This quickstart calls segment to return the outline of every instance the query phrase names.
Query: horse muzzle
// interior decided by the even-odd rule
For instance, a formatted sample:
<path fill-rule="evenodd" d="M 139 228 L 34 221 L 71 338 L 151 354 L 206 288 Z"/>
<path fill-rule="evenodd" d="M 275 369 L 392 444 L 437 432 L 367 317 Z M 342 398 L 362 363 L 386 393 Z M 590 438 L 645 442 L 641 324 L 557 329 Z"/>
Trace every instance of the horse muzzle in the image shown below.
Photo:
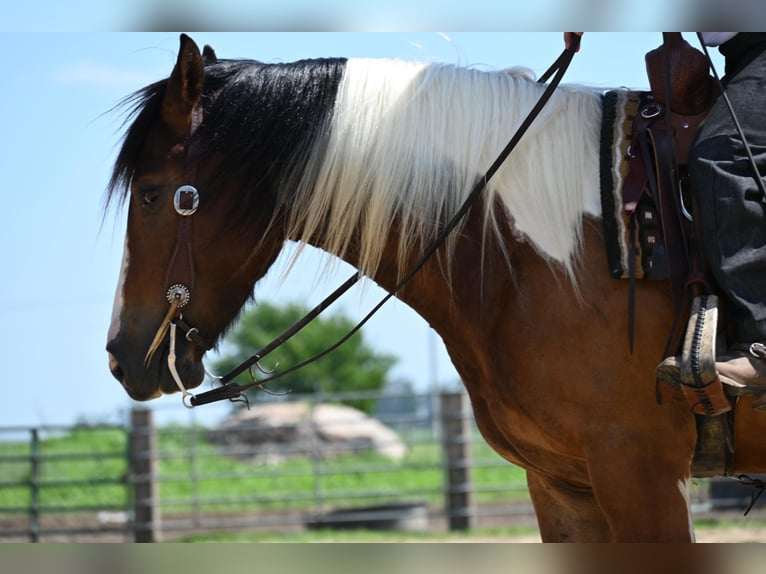
<path fill-rule="evenodd" d="M 141 348 L 127 344 L 118 336 L 108 342 L 107 347 L 109 367 L 111 373 L 120 383 L 131 398 L 138 401 L 148 401 L 166 394 L 171 394 L 200 386 L 204 378 L 204 368 L 200 358 L 196 358 L 193 346 L 183 338 L 171 345 L 169 341 L 157 349 L 150 361 L 146 363 L 146 349 L 148 345 Z"/>

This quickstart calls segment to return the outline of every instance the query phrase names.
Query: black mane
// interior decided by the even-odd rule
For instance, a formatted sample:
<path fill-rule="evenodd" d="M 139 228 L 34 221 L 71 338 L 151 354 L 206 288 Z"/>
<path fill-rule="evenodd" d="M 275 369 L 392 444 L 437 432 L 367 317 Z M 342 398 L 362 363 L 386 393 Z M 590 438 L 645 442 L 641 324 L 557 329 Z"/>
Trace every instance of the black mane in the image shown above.
<path fill-rule="evenodd" d="M 291 173 L 300 173 L 307 153 L 316 145 L 320 145 L 327 123 L 330 118 L 346 59 L 313 59 L 289 63 L 267 64 L 250 60 L 218 60 L 206 63 L 203 96 L 203 120 L 190 143 L 198 157 L 203 158 L 218 154 L 223 158 L 214 183 L 246 182 L 249 192 L 266 186 L 268 190 Z M 137 91 L 123 100 L 120 105 L 129 107 L 126 123 L 130 122 L 114 166 L 108 189 L 107 206 L 117 193 L 126 196 L 135 173 L 140 150 L 152 125 L 159 120 L 161 104 L 168 80 L 162 80 Z"/>

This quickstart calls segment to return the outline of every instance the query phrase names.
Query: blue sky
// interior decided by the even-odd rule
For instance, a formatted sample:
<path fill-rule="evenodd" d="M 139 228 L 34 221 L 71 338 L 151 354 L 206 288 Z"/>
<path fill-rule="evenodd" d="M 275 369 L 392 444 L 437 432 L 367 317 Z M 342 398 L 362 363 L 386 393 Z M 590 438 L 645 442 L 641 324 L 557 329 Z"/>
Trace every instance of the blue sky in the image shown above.
<path fill-rule="evenodd" d="M 65 3 L 43 0 L 33 3 L 17 3 L 4 15 L 0 30 L 39 31 L 67 31 L 108 30 L 121 31 L 160 30 L 359 31 L 458 29 L 467 31 L 548 30 L 564 29 L 611 30 L 658 30 L 658 20 L 665 24 L 664 29 L 684 29 L 682 22 L 696 22 L 688 28 L 700 29 L 697 23 L 711 18 L 722 3 L 717 0 L 645 0 L 640 4 L 623 0 L 536 0 L 532 2 L 508 0 L 475 0 L 469 3 L 444 2 L 439 0 L 390 0 L 384 3 L 361 2 L 354 0 L 289 0 L 277 3 L 246 0 L 135 0 L 131 2 L 105 2 L 101 0 L 71 0 Z M 761 8 L 759 0 L 727 0 L 726 15 L 736 14 L 741 22 L 748 24 L 748 13 L 757 18 Z"/>
<path fill-rule="evenodd" d="M 112 212 L 102 219 L 102 197 L 120 135 L 121 115 L 109 111 L 124 95 L 170 73 L 178 45 L 178 33 L 77 33 L 55 34 L 0 33 L 0 50 L 6 55 L 0 97 L 3 136 L 0 140 L 0 270 L 0 364 L 4 369 L 0 407 L 0 426 L 73 423 L 77 418 L 117 420 L 133 404 L 109 373 L 104 347 L 124 238 L 124 213 Z M 442 33 L 420 32 L 378 33 L 191 33 L 199 45 L 210 43 L 221 57 L 250 57 L 266 61 L 286 61 L 307 57 L 337 56 L 384 57 L 448 62 L 494 69 L 523 64 L 540 75 L 563 48 L 562 33 Z M 392 300 L 363 331 L 370 344 L 401 359 L 393 374 L 408 379 L 424 390 L 434 380 L 443 383 L 458 379 L 439 341 L 422 320 L 402 304 Z M 588 33 L 565 81 L 602 88 L 618 86 L 646 89 L 643 54 L 660 43 L 660 33 Z M 335 276 L 319 283 L 313 281 L 319 258 L 310 255 L 283 283 L 273 272 L 258 286 L 257 297 L 275 302 L 300 301 L 312 306 L 351 272 L 342 265 Z M 350 294 L 336 307 L 355 317 L 362 317 L 383 293 L 370 285 L 364 291 Z M 187 414 L 177 398 L 164 397 L 152 403 L 162 418 L 183 420 Z M 194 411 L 198 421 L 213 421 L 228 412 L 228 404 Z"/>

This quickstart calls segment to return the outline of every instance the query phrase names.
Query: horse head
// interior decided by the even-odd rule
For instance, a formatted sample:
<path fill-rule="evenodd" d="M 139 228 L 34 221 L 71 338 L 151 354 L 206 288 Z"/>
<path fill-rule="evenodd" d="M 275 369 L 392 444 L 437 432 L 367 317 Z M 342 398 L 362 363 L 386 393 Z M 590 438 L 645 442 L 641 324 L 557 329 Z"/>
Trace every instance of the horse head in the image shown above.
<path fill-rule="evenodd" d="M 238 192 L 231 183 L 221 183 L 222 152 L 206 148 L 198 143 L 210 102 L 214 102 L 216 86 L 206 85 L 206 66 L 216 65 L 216 55 L 207 46 L 203 55 L 191 39 L 183 35 L 177 61 L 170 77 L 133 94 L 135 119 L 128 129 L 115 166 L 111 188 L 123 187 L 128 208 L 127 238 L 107 344 L 110 370 L 134 400 L 148 400 L 180 388 L 165 365 L 168 353 L 174 352 L 177 373 L 188 389 L 199 385 L 205 376 L 201 357 L 217 340 L 252 293 L 253 284 L 275 259 L 281 244 L 275 226 L 270 226 L 269 196 L 264 193 L 259 195 L 259 214 L 243 225 L 236 212 L 243 207 L 230 199 Z M 169 348 L 168 326 L 180 320 L 192 328 L 185 338 L 182 333 Z M 251 256 L 257 244 L 259 257 Z"/>

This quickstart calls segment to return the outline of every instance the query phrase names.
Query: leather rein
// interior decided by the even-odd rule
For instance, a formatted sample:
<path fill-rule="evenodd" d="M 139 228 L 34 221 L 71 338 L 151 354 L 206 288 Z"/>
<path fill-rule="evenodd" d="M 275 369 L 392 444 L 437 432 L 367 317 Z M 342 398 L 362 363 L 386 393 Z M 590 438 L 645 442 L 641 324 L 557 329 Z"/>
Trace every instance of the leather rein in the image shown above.
<path fill-rule="evenodd" d="M 176 190 L 173 200 L 174 209 L 179 216 L 177 240 L 169 266 L 166 283 L 168 287 L 166 293 L 169 308 L 146 354 L 145 362 L 146 366 L 169 333 L 168 369 L 182 394 L 182 403 L 189 408 L 224 400 L 248 402 L 244 391 L 253 388 L 264 390 L 263 385 L 313 363 L 338 348 L 361 329 L 383 305 L 403 288 L 441 246 L 469 211 L 471 207 L 544 107 L 559 84 L 579 47 L 579 36 L 561 54 L 549 69 L 541 76 L 539 83 L 550 81 L 545 90 L 500 154 L 474 186 L 460 207 L 416 263 L 364 318 L 338 341 L 316 355 L 278 373 L 263 372 L 267 374 L 266 378 L 257 381 L 252 371 L 253 366 L 259 367 L 258 362 L 287 341 L 359 281 L 362 276 L 358 271 L 291 327 L 250 357 L 222 376 L 206 374 L 221 383 L 220 387 L 193 395 L 184 385 L 175 365 L 177 330 L 181 329 L 187 341 L 207 351 L 211 348 L 196 328 L 184 321 L 182 311 L 191 300 L 194 281 L 194 270 L 192 252 L 192 217 L 199 207 L 199 192 L 192 184 L 184 184 Z M 245 371 L 249 371 L 253 383 L 240 384 L 232 380 Z M 201 121 L 201 108 L 195 109 L 191 134 Z M 183 170 L 187 181 L 193 182 L 196 169 L 192 168 Z M 182 149 L 188 162 L 188 140 Z"/>

